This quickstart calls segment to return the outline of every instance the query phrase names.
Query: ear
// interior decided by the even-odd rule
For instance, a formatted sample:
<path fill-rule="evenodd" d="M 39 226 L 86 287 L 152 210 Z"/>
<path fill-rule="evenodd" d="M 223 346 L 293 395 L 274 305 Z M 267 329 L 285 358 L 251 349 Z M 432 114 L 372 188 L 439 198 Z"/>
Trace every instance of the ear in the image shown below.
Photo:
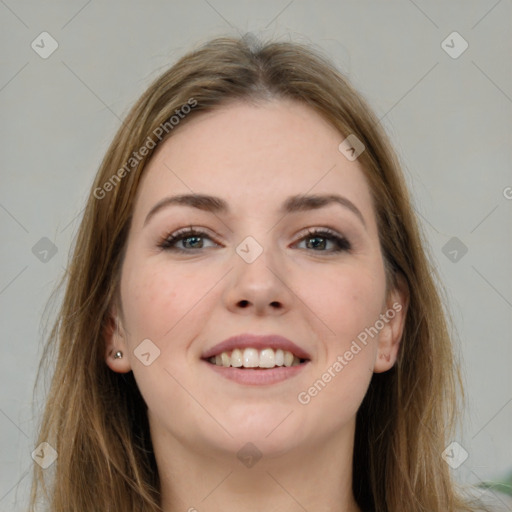
<path fill-rule="evenodd" d="M 105 361 L 111 370 L 118 373 L 126 373 L 131 371 L 131 365 L 128 356 L 128 346 L 124 328 L 120 317 L 117 312 L 117 309 L 114 305 L 111 309 L 107 323 L 103 331 L 103 336 L 105 344 Z M 113 357 L 119 350 L 122 354 L 122 357 L 118 358 Z"/>
<path fill-rule="evenodd" d="M 395 287 L 389 291 L 386 303 L 381 313 L 380 319 L 385 324 L 379 334 L 378 343 L 378 347 L 373 372 L 380 373 L 387 371 L 393 367 L 397 359 L 399 349 L 402 335 L 404 329 L 409 303 L 409 289 L 406 281 L 404 277 L 401 273 L 396 273 L 397 283 Z"/>

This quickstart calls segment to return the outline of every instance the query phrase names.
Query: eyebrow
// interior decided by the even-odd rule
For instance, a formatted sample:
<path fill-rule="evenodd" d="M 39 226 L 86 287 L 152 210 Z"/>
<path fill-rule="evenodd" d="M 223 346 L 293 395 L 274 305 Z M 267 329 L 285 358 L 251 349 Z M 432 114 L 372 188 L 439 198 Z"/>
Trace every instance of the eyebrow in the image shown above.
<path fill-rule="evenodd" d="M 291 196 L 284 201 L 278 213 L 284 215 L 290 213 L 320 209 L 332 204 L 339 204 L 354 213 L 360 220 L 366 228 L 366 223 L 362 214 L 355 204 L 345 197 L 335 194 L 327 194 L 323 195 L 299 195 Z M 209 212 L 222 214 L 230 214 L 230 209 L 228 203 L 223 199 L 218 197 L 202 194 L 181 194 L 183 195 L 170 196 L 163 199 L 156 203 L 149 212 L 144 222 L 144 227 L 156 213 L 164 208 L 171 206 L 187 206 Z"/>

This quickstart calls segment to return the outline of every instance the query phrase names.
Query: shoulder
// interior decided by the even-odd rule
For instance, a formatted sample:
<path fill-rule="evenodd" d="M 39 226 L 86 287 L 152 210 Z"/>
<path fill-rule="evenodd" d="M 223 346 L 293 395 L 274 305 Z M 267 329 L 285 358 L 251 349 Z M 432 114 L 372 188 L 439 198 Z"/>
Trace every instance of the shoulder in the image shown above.
<path fill-rule="evenodd" d="M 494 491 L 487 489 L 485 492 L 479 495 L 476 501 L 477 505 L 481 507 L 478 512 L 500 512 L 508 512 L 512 511 L 512 497 L 507 495 L 500 492 Z"/>

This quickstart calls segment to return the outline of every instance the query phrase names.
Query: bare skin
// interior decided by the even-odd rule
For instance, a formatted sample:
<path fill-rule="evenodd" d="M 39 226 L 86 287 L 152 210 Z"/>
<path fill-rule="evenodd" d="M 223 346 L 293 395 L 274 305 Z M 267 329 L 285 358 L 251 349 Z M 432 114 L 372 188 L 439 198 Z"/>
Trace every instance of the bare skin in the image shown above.
<path fill-rule="evenodd" d="M 107 338 L 105 361 L 115 372 L 133 372 L 146 404 L 161 483 L 163 511 L 198 511 L 361 512 L 352 495 L 352 461 L 356 414 L 374 372 L 385 372 L 395 364 L 409 299 L 405 287 L 387 291 L 384 266 L 369 188 L 358 160 L 350 161 L 337 149 L 344 137 L 310 108 L 290 101 L 278 100 L 257 105 L 235 103 L 189 120 L 161 145 L 148 165 L 138 191 L 121 279 L 121 309 L 111 309 L 119 330 Z M 229 380 L 211 369 L 200 354 L 225 339 L 239 333 L 281 334 L 309 352 L 312 358 L 298 374 L 277 384 L 250 386 Z M 231 213 L 207 211 L 185 205 L 166 205 L 145 221 L 150 210 L 165 197 L 191 193 L 212 195 L 226 200 Z M 288 197 L 310 195 L 338 194 L 349 200 L 361 214 L 336 202 L 320 208 L 282 214 L 278 210 Z M 384 316 L 387 321 L 352 358 L 343 356 L 362 332 Z M 235 250 L 250 235 L 264 251 L 249 264 Z M 147 338 L 161 353 L 146 367 L 133 352 Z M 174 243 L 175 250 L 159 248 L 160 240 L 190 225 L 206 234 L 186 235 Z M 337 241 L 329 236 L 307 232 L 329 228 L 351 246 L 335 252 Z M 307 391 L 330 368 L 331 380 L 317 393 Z M 342 370 L 332 369 L 340 355 L 345 358 Z M 118 360 L 112 356 L 118 349 L 125 355 Z M 262 453 L 260 460 L 246 458 Z"/>

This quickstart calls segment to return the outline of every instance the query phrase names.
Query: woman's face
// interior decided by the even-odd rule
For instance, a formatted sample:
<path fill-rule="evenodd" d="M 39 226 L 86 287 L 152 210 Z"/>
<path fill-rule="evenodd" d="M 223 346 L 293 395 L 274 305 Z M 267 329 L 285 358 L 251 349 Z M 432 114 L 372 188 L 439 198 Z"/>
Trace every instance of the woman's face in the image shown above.
<path fill-rule="evenodd" d="M 107 363 L 116 372 L 132 371 L 147 405 L 152 433 L 207 452 L 236 451 L 250 441 L 264 454 L 283 453 L 301 445 L 312 447 L 330 437 L 350 432 L 373 373 L 388 370 L 395 361 L 405 310 L 396 304 L 404 298 L 395 292 L 386 297 L 385 273 L 369 188 L 358 160 L 350 161 L 338 148 L 344 137 L 309 107 L 290 101 L 277 100 L 256 106 L 238 102 L 189 120 L 161 145 L 148 165 L 138 191 L 121 276 L 121 310 L 119 333 L 107 342 Z M 202 358 L 208 350 L 230 337 L 241 334 L 278 335 L 289 339 L 310 357 L 298 366 L 260 369 L 217 366 Z M 250 367 L 254 354 L 270 365 L 281 363 L 278 342 L 273 351 L 228 351 L 223 362 L 237 365 L 238 355 Z M 170 198 L 192 194 L 217 198 L 195 202 L 164 202 Z M 123 359 L 113 359 L 110 350 L 120 350 L 124 353 Z M 340 200 L 322 200 L 337 195 Z M 185 233 L 192 226 L 196 234 Z"/>

